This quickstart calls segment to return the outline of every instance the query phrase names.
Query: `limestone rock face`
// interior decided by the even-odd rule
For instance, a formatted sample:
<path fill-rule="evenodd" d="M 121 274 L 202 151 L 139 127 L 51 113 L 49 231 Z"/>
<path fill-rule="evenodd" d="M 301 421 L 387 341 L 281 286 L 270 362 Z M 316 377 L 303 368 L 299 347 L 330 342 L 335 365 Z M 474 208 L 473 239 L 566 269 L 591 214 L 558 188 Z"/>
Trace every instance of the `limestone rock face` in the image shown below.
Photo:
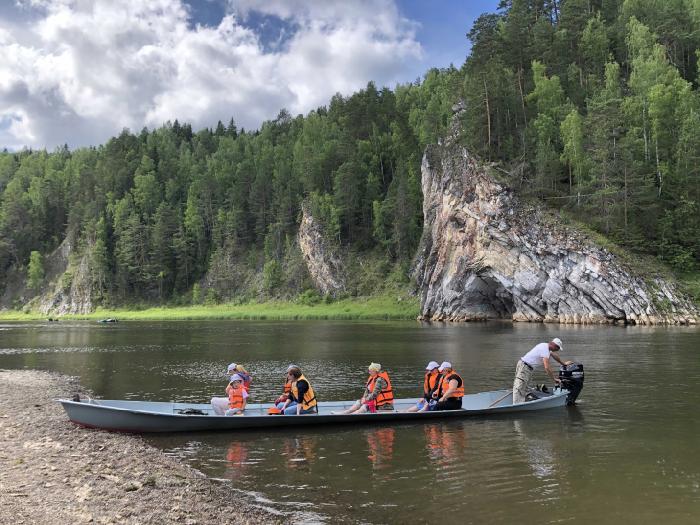
<path fill-rule="evenodd" d="M 48 315 L 78 314 L 87 313 L 93 311 L 92 288 L 92 282 L 89 265 L 89 258 L 86 254 L 75 258 L 74 249 L 75 240 L 69 234 L 55 250 L 44 258 L 45 277 L 40 290 L 31 290 L 27 288 L 25 269 L 12 269 L 6 279 L 7 284 L 0 298 L 0 308 L 9 308 L 30 307 Z M 71 263 L 72 255 L 76 260 Z"/>
<path fill-rule="evenodd" d="M 679 292 L 674 284 L 658 277 L 633 275 L 608 251 L 597 246 L 582 233 L 561 224 L 555 217 L 540 209 L 522 204 L 513 192 L 489 173 L 492 168 L 482 165 L 454 140 L 454 135 L 441 144 L 427 147 L 422 164 L 424 230 L 415 268 L 421 299 L 421 318 L 427 320 L 465 321 L 504 318 L 520 321 L 570 323 L 695 324 L 698 314 L 696 306 Z"/>
<path fill-rule="evenodd" d="M 80 314 L 88 313 L 93 310 L 92 293 L 92 282 L 89 264 L 89 257 L 84 254 L 71 263 L 71 259 L 74 254 L 74 239 L 69 235 L 55 251 L 47 256 L 45 261 L 46 267 L 47 284 L 38 298 L 38 308 L 41 313 L 49 315 Z"/>
<path fill-rule="evenodd" d="M 301 224 L 298 233 L 298 242 L 312 280 L 319 292 L 325 295 L 335 296 L 346 291 L 345 273 L 342 262 L 324 236 L 322 227 L 319 223 L 311 214 L 307 206 L 303 204 Z"/>
<path fill-rule="evenodd" d="M 78 263 L 73 267 L 69 282 L 59 279 L 53 290 L 42 296 L 39 309 L 42 313 L 59 315 L 70 314 L 85 314 L 93 311 L 92 294 L 92 282 L 90 272 L 88 255 L 84 255 L 80 259 Z"/>

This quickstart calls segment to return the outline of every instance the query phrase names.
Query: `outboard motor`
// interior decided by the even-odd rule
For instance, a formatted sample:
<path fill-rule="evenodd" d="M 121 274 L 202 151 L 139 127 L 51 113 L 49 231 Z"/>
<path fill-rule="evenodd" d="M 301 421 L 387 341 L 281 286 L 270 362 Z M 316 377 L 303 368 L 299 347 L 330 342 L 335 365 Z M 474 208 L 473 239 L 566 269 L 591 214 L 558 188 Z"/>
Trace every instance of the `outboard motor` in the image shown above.
<path fill-rule="evenodd" d="M 574 362 L 568 365 L 564 365 L 560 366 L 559 377 L 562 383 L 562 387 L 569 391 L 567 398 L 567 405 L 574 405 L 577 398 L 582 390 L 584 381 L 584 369 L 582 364 Z"/>

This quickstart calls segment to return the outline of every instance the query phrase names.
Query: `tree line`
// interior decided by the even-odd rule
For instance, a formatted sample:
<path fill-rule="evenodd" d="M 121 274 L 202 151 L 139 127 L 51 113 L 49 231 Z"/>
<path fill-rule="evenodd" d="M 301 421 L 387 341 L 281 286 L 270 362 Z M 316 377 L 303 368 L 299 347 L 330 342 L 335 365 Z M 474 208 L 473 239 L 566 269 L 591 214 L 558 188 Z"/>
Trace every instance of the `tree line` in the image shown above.
<path fill-rule="evenodd" d="M 326 106 L 296 117 L 284 110 L 255 131 L 239 130 L 233 120 L 196 132 L 177 121 L 136 134 L 126 130 L 100 146 L 72 150 L 3 152 L 0 157 L 0 280 L 13 267 L 30 269 L 32 288 L 44 277 L 39 261 L 69 238 L 75 253 L 89 257 L 92 285 L 101 301 L 168 300 L 198 294 L 205 279 L 217 299 L 229 299 L 244 278 L 262 276 L 261 291 L 273 295 L 301 293 L 307 286 L 295 241 L 303 200 L 322 223 L 329 239 L 348 253 L 368 254 L 385 262 L 382 271 L 406 273 L 422 233 L 420 165 L 423 149 L 446 132 L 454 102 L 464 100 L 462 140 L 472 153 L 505 169 L 509 183 L 526 195 L 582 221 L 629 248 L 654 254 L 680 271 L 695 271 L 700 260 L 700 96 L 698 92 L 698 51 L 700 40 L 700 3 L 696 0 L 502 0 L 497 13 L 482 14 L 467 34 L 473 49 L 461 68 L 432 69 L 419 81 L 380 90 L 373 84 L 350 96 L 335 95 Z"/>
<path fill-rule="evenodd" d="M 651 253 L 681 271 L 695 271 L 700 261 L 700 163 L 700 97 L 698 93 L 698 50 L 700 46 L 700 1 L 688 0 L 502 0 L 499 13 L 481 15 L 467 34 L 474 46 L 464 66 L 465 138 L 470 148 L 484 158 L 508 165 L 512 185 L 589 225 L 628 248 Z"/>
<path fill-rule="evenodd" d="M 6 277 L 9 267 L 27 267 L 32 275 L 30 288 L 37 288 L 39 254 L 52 253 L 67 237 L 72 242 L 74 257 L 88 255 L 93 289 L 100 300 L 112 302 L 176 298 L 193 292 L 196 300 L 205 275 L 217 299 L 229 299 L 243 275 L 263 275 L 263 286 L 272 296 L 301 292 L 305 286 L 295 239 L 303 201 L 307 201 L 314 216 L 321 221 L 330 241 L 347 250 L 373 253 L 388 262 L 387 268 L 410 262 L 421 234 L 422 204 L 420 189 L 420 153 L 427 143 L 437 140 L 451 115 L 450 103 L 457 89 L 446 82 L 458 76 L 454 71 L 430 71 L 423 81 L 379 91 L 371 81 L 366 88 L 348 97 L 335 95 L 327 106 L 295 118 L 285 110 L 255 131 L 238 130 L 234 121 L 196 132 L 178 121 L 133 135 L 128 129 L 101 146 L 71 150 L 6 152 L 0 155 L 0 267 Z"/>

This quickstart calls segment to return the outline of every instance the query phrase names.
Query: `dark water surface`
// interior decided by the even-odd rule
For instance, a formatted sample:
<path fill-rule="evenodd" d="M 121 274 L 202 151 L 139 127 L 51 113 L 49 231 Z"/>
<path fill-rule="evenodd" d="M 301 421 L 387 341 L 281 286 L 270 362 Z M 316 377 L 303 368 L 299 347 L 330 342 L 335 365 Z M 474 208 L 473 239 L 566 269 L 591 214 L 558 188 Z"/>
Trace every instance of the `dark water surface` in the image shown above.
<path fill-rule="evenodd" d="M 224 368 L 230 361 L 243 362 L 254 375 L 253 401 L 272 401 L 280 392 L 284 370 L 290 362 L 301 364 L 322 399 L 339 400 L 358 398 L 369 361 L 379 361 L 390 371 L 398 397 L 418 396 L 423 366 L 430 360 L 450 360 L 464 377 L 468 391 L 493 390 L 511 385 L 516 359 L 537 343 L 559 335 L 564 341 L 563 357 L 584 362 L 587 381 L 578 407 L 516 416 L 378 427 L 356 425 L 259 432 L 193 434 L 150 437 L 152 443 L 231 487 L 231 499 L 244 498 L 268 506 L 300 522 L 394 523 L 450 521 L 464 523 L 700 523 L 700 328 L 570 327 L 501 323 L 429 326 L 411 322 L 180 322 L 133 322 L 102 326 L 92 323 L 0 323 L 0 368 L 32 368 L 54 370 L 77 376 L 100 397 L 205 402 L 224 391 Z"/>

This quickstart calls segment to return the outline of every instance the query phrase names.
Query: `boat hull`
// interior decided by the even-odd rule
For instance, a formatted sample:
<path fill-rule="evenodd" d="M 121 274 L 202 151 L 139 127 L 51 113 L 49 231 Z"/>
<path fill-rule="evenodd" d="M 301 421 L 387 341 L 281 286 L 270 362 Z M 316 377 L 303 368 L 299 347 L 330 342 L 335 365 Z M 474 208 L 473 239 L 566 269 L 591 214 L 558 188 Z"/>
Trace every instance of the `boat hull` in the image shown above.
<path fill-rule="evenodd" d="M 395 401 L 395 411 L 343 415 L 330 412 L 341 411 L 350 406 L 353 402 L 319 402 L 319 414 L 293 416 L 268 415 L 267 411 L 273 404 L 249 404 L 243 416 L 219 416 L 214 414 L 211 405 L 205 404 L 112 400 L 88 400 L 79 402 L 63 399 L 59 400 L 71 421 L 82 426 L 113 431 L 136 433 L 169 432 L 216 431 L 308 425 L 355 423 L 383 424 L 401 421 L 432 421 L 436 419 L 473 417 L 534 411 L 564 406 L 566 402 L 567 390 L 558 390 L 552 394 L 533 401 L 513 405 L 509 389 L 468 395 L 463 398 L 462 410 L 436 411 L 412 413 L 405 411 L 420 399 L 404 399 Z M 186 410 L 200 410 L 204 415 L 180 413 Z"/>

